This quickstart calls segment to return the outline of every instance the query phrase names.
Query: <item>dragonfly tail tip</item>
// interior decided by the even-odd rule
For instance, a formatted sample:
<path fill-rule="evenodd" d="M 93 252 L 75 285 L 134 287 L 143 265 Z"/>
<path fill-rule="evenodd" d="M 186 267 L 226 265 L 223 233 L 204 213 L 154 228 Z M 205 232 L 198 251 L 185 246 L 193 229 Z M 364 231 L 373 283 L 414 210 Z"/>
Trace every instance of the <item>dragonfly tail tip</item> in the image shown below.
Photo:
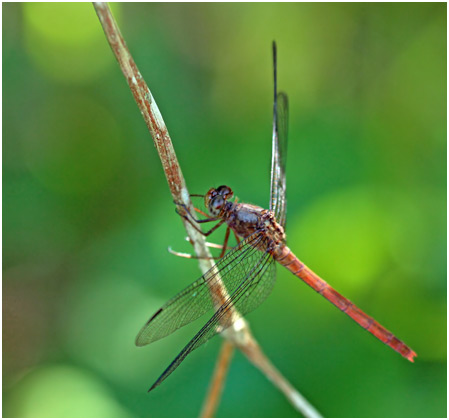
<path fill-rule="evenodd" d="M 415 360 L 413 359 L 418 356 L 417 355 L 413 350 L 407 357 L 407 358 L 410 362 L 414 363 Z"/>

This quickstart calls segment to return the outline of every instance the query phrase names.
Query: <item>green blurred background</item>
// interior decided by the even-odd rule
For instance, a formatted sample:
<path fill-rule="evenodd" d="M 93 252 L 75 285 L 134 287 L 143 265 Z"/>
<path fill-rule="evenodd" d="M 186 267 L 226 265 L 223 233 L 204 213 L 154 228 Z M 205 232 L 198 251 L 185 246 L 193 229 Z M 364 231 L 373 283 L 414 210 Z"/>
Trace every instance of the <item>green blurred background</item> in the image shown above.
<path fill-rule="evenodd" d="M 413 365 L 369 335 L 280 266 L 276 288 L 267 301 L 247 318 L 255 335 L 276 367 L 327 417 L 446 417 L 446 4 L 115 4 L 113 9 L 127 43 L 164 116 L 191 193 L 204 193 L 212 186 L 229 184 L 242 201 L 268 206 L 272 99 L 271 41 L 278 43 L 279 87 L 290 95 L 290 132 L 287 168 L 288 200 L 287 242 L 294 252 L 338 290 L 395 333 L 419 354 Z M 3 416 L 14 417 L 179 417 L 198 416 L 221 342 L 218 337 L 194 352 L 162 386 L 148 395 L 146 390 L 200 326 L 200 322 L 148 347 L 136 348 L 133 340 L 143 324 L 162 303 L 201 274 L 195 261 L 170 256 L 166 247 L 192 252 L 175 209 L 152 140 L 109 47 L 91 4 L 27 4 L 3 4 Z M 293 417 L 298 415 L 281 394 L 240 354 L 235 355 L 217 415 L 233 417 Z M 211 240 L 221 242 L 223 230 Z"/>

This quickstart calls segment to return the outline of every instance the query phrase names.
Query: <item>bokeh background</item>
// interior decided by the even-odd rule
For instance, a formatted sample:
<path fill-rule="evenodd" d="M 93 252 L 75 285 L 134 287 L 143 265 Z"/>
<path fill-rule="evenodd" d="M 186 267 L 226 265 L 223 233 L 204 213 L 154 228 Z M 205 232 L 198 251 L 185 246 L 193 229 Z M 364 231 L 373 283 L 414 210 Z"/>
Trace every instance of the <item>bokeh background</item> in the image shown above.
<path fill-rule="evenodd" d="M 279 87 L 290 95 L 289 147 L 287 165 L 288 201 L 287 242 L 297 255 L 341 292 L 395 333 L 419 354 L 413 365 L 376 340 L 280 266 L 275 291 L 259 309 L 248 316 L 252 330 L 273 363 L 327 417 L 446 417 L 446 4 L 115 4 L 113 10 L 129 47 L 162 112 L 191 193 L 204 193 L 212 186 L 229 184 L 242 201 L 268 206 L 272 108 L 271 40 L 278 41 Z M 162 386 L 150 394 L 145 392 L 202 323 L 198 322 L 149 347 L 136 348 L 133 341 L 140 328 L 161 304 L 200 275 L 196 261 L 170 256 L 166 247 L 192 252 L 171 199 L 155 148 L 107 42 L 91 4 L 3 4 L 3 417 L 185 417 L 198 416 L 221 342 L 218 336 L 192 354 Z M 235 354 L 217 416 L 238 417 L 293 417 L 298 415 L 281 394 L 240 354 Z M 221 242 L 224 230 L 211 240 Z"/>

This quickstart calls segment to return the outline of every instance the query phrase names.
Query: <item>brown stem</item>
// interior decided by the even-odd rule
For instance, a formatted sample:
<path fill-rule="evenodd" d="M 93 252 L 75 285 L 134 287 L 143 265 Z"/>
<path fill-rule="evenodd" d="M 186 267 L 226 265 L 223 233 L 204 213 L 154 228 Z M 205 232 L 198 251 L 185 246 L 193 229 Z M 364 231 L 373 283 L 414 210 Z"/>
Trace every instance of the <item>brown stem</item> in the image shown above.
<path fill-rule="evenodd" d="M 194 210 L 168 131 L 155 101 L 147 85 L 139 71 L 130 53 L 107 4 L 100 2 L 94 2 L 94 7 L 99 18 L 107 39 L 125 77 L 151 135 L 159 155 L 166 178 L 174 201 L 185 205 L 188 210 L 193 214 Z M 306 416 L 313 417 L 320 417 L 316 411 L 311 411 L 308 403 L 282 376 L 271 364 L 263 354 L 251 333 L 245 320 L 234 310 L 230 315 L 237 321 L 221 334 L 238 347 L 247 357 L 255 365 L 282 391 L 293 405 Z M 200 257 L 199 262 L 203 274 L 213 267 L 213 261 L 209 258 L 210 254 L 202 235 L 181 217 L 188 235 L 192 242 L 196 255 Z M 227 291 L 223 284 L 218 283 L 210 290 L 214 302 L 224 302 L 228 297 Z M 226 375 L 221 375 L 221 382 Z M 217 385 L 222 386 L 217 380 Z"/>
<path fill-rule="evenodd" d="M 228 371 L 234 348 L 233 344 L 229 340 L 224 340 L 222 344 L 220 352 L 210 386 L 209 391 L 204 402 L 200 417 L 205 418 L 209 418 L 214 417 L 221 395 L 226 377 Z"/>
<path fill-rule="evenodd" d="M 262 371 L 269 380 L 276 385 L 278 389 L 282 392 L 294 407 L 306 417 L 311 418 L 320 418 L 323 416 L 288 382 L 265 355 L 256 341 L 252 339 L 244 346 L 239 347 L 240 349 L 254 365 Z"/>

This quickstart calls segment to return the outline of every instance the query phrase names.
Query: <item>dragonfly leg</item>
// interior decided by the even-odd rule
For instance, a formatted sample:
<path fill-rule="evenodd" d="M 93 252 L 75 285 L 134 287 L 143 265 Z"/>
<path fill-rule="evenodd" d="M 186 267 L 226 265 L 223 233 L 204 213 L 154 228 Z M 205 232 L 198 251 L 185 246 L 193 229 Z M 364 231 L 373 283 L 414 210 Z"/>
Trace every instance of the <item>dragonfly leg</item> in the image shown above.
<path fill-rule="evenodd" d="M 207 232 L 202 234 L 205 236 L 209 236 L 212 233 L 225 222 L 225 219 L 220 220 L 214 227 L 213 227 Z M 230 229 L 229 226 L 228 229 Z"/>
<path fill-rule="evenodd" d="M 205 219 L 196 219 L 190 212 L 186 205 L 185 205 L 181 203 L 174 203 L 178 206 L 182 207 L 186 213 L 187 214 L 181 214 L 177 208 L 175 210 L 179 215 L 187 220 L 191 221 L 192 220 L 197 223 L 205 223 L 219 220 L 219 218 L 215 217 L 210 217 L 206 214 L 200 210 L 195 208 L 195 210 L 199 211 L 199 212 L 204 214 L 208 217 Z"/>
<path fill-rule="evenodd" d="M 210 242 L 206 242 L 206 246 L 212 248 L 222 249 L 229 250 L 233 248 L 231 246 L 227 246 L 213 243 Z"/>
<path fill-rule="evenodd" d="M 194 206 L 195 211 L 207 217 L 209 217 L 209 215 L 200 209 L 199 209 L 195 207 Z"/>
<path fill-rule="evenodd" d="M 227 246 L 229 238 L 230 230 L 231 230 L 229 226 L 228 225 L 226 232 L 223 245 L 216 244 L 208 242 L 206 242 L 206 246 L 216 248 L 222 249 L 222 250 L 218 258 L 214 257 L 200 257 L 190 254 L 173 251 L 169 246 L 168 251 L 173 255 L 185 258 L 194 259 L 221 259 L 224 255 L 227 250 L 231 249 L 231 248 Z M 236 236 L 238 243 L 240 239 Z M 217 228 L 218 226 L 217 224 L 213 229 Z M 190 241 L 190 238 L 185 238 Z"/>
<path fill-rule="evenodd" d="M 184 258 L 193 259 L 214 259 L 214 257 L 201 257 L 186 253 L 178 252 L 171 249 L 171 247 L 169 247 L 168 250 L 170 253 L 176 256 Z"/>
<path fill-rule="evenodd" d="M 206 240 L 205 245 L 210 248 L 223 249 L 224 245 L 216 244 L 217 243 L 207 242 Z M 189 242 L 193 245 L 193 241 L 187 236 L 186 238 L 185 236 L 185 240 Z M 232 246 L 228 246 L 227 245 L 226 250 L 228 250 L 232 249 Z M 240 240 L 238 239 L 237 239 L 238 241 Z"/>
<path fill-rule="evenodd" d="M 200 228 L 195 225 L 194 224 L 191 220 L 186 217 L 186 221 L 188 221 L 195 229 L 196 230 L 204 236 L 206 237 L 213 233 L 213 232 L 225 222 L 224 218 L 220 221 L 213 227 L 208 231 L 207 232 L 203 232 Z M 212 219 L 211 221 L 213 221 Z"/>
<path fill-rule="evenodd" d="M 203 223 L 215 221 L 219 220 L 219 218 L 211 218 L 198 220 L 193 217 L 187 209 L 187 214 L 184 215 L 179 213 L 177 209 L 176 208 L 177 213 L 193 226 L 192 227 L 200 233 L 205 236 L 209 236 L 212 233 L 225 222 L 225 219 L 221 219 L 217 224 L 208 231 L 207 232 L 203 232 L 199 227 L 194 224 L 194 222 L 199 223 Z M 185 207 L 184 205 L 181 206 Z M 188 214 L 189 216 L 186 215 Z"/>
<path fill-rule="evenodd" d="M 196 226 L 194 222 L 199 223 L 203 223 L 215 221 L 219 220 L 218 218 L 211 218 L 198 220 L 193 217 L 187 209 L 186 210 L 186 214 L 181 214 L 176 208 L 176 212 L 182 217 L 189 223 L 190 223 L 193 228 L 200 233 L 205 236 L 209 235 L 223 223 L 224 223 L 224 219 L 220 220 L 218 224 L 211 229 L 209 231 L 205 233 L 197 226 Z M 181 206 L 185 207 L 184 205 Z"/>
<path fill-rule="evenodd" d="M 222 250 L 219 257 L 221 260 L 225 254 L 227 248 L 227 244 L 229 239 L 230 229 L 229 225 L 226 230 L 225 236 L 223 244 Z"/>

